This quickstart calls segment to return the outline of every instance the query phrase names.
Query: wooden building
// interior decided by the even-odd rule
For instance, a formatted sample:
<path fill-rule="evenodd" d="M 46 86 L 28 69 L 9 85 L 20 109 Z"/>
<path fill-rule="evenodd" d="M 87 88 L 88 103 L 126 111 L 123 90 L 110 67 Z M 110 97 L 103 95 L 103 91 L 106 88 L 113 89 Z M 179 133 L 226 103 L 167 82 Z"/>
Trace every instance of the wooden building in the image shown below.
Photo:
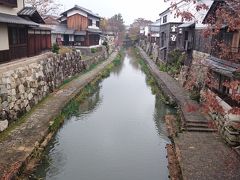
<path fill-rule="evenodd" d="M 208 48 L 208 53 L 211 55 L 207 59 L 208 65 L 211 71 L 211 74 L 214 79 L 216 83 L 210 89 L 216 93 L 219 97 L 232 106 L 236 106 L 240 107 L 240 102 L 233 100 L 230 98 L 232 90 L 225 86 L 225 82 L 232 81 L 240 78 L 234 74 L 240 69 L 240 28 L 233 31 L 228 29 L 228 24 L 225 23 L 221 25 L 220 31 L 216 35 L 212 35 L 208 40 L 211 48 Z M 228 1 L 220 0 L 215 0 L 210 8 L 203 21 L 204 24 L 209 24 L 214 30 L 215 21 L 213 21 L 213 16 L 217 20 L 215 16 L 216 12 L 219 8 L 223 9 L 223 8 L 234 13 L 238 13 L 235 10 L 235 6 L 239 6 Z M 224 51 L 227 51 L 225 56 L 222 48 L 217 44 L 223 44 Z M 200 47 L 204 47 L 204 45 L 207 42 L 202 41 Z M 240 95 L 240 86 L 238 92 Z M 204 51 L 204 48 L 201 50 Z"/>
<path fill-rule="evenodd" d="M 36 9 L 28 7 L 24 7 L 24 3 L 23 0 L 14 0 L 8 1 L 0 0 L 0 36 L 2 41 L 0 45 L 0 63 L 7 62 L 16 59 L 33 56 L 39 54 L 43 51 L 51 48 L 51 33 L 50 29 L 42 28 L 38 23 L 44 23 L 41 17 L 36 10 Z"/>
<path fill-rule="evenodd" d="M 99 27 L 100 25 L 100 16 L 85 8 L 78 6 L 74 6 L 74 7 L 62 13 L 60 19 L 59 17 L 60 24 L 58 25 L 53 26 L 52 37 L 52 42 L 65 45 L 86 46 L 99 45 L 100 36 L 102 32 L 101 31 Z"/>
<path fill-rule="evenodd" d="M 173 10 L 172 11 L 171 7 L 159 14 L 160 18 L 159 20 L 160 24 L 160 30 L 159 34 L 160 38 L 159 46 L 160 46 L 159 54 L 159 58 L 162 62 L 166 63 L 170 63 L 170 58 L 169 60 L 168 54 L 173 50 L 177 48 L 177 39 L 179 31 L 179 30 L 178 26 L 182 24 L 183 23 L 181 18 L 177 17 L 175 17 Z"/>

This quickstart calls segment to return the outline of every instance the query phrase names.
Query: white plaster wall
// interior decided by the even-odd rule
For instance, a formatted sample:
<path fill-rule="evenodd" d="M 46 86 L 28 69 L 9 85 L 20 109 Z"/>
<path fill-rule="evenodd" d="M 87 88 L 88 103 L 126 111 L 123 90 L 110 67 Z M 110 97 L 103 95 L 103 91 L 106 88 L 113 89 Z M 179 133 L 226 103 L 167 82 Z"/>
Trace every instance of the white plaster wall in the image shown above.
<path fill-rule="evenodd" d="M 147 25 L 144 30 L 145 32 L 145 36 L 148 36 L 149 32 L 149 27 Z"/>
<path fill-rule="evenodd" d="M 74 41 L 74 35 L 69 35 L 69 40 L 70 42 Z"/>
<path fill-rule="evenodd" d="M 171 11 L 168 11 L 165 13 L 161 15 L 160 16 L 161 25 L 169 23 L 177 23 L 182 22 L 182 18 L 181 17 L 177 17 L 175 16 L 175 12 L 170 10 Z M 165 23 L 163 23 L 163 17 L 166 16 L 167 14 L 167 22 Z"/>
<path fill-rule="evenodd" d="M 67 17 L 69 17 L 76 14 L 79 14 L 85 17 L 87 17 L 87 13 L 84 12 L 79 10 L 73 10 L 67 13 Z"/>
<path fill-rule="evenodd" d="M 96 21 L 100 21 L 100 19 L 98 18 L 92 17 L 90 17 L 88 18 L 92 20 L 92 26 L 88 26 L 88 28 L 98 29 L 100 28 L 96 26 Z"/>
<path fill-rule="evenodd" d="M 2 13 L 14 15 L 18 15 L 17 14 L 24 6 L 24 0 L 17 0 L 17 6 L 18 6 L 17 8 L 13 8 L 8 6 L 2 5 L 0 5 L 0 12 Z"/>
<path fill-rule="evenodd" d="M 190 12 L 194 15 L 194 19 L 193 20 L 189 22 L 190 21 L 183 21 L 186 23 L 195 22 L 196 24 L 195 28 L 203 28 L 207 26 L 203 24 L 202 23 L 202 22 L 204 18 L 207 13 L 207 10 L 205 10 L 197 11 L 195 7 L 196 7 L 196 4 L 191 3 L 183 1 L 183 2 L 178 4 L 178 7 L 180 11 L 186 11 Z M 160 16 L 161 22 L 161 24 L 165 24 L 163 22 L 163 18 L 166 14 L 167 16 L 167 23 L 172 22 L 182 22 L 182 18 L 180 17 L 176 17 L 175 13 L 177 12 L 171 8 L 170 10 Z M 210 8 L 213 2 L 212 0 L 201 0 L 198 2 L 195 3 L 204 3 Z"/>
<path fill-rule="evenodd" d="M 9 49 L 9 45 L 8 32 L 8 28 L 6 24 L 1 24 L 0 22 L 0 51 L 3 50 L 7 50 Z"/>

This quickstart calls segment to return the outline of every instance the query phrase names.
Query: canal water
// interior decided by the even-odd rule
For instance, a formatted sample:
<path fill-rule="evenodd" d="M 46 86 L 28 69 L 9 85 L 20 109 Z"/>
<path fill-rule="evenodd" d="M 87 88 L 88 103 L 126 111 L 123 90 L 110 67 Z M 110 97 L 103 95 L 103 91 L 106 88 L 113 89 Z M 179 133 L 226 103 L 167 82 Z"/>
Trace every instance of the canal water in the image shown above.
<path fill-rule="evenodd" d="M 169 142 L 167 135 L 163 116 L 174 110 L 163 103 L 159 95 L 153 95 L 150 88 L 146 82 L 146 76 L 142 71 L 135 57 L 131 53 L 127 53 L 122 64 L 117 67 L 111 72 L 110 76 L 102 81 L 95 93 L 79 106 L 79 113 L 67 119 L 62 127 L 48 145 L 44 153 L 44 157 L 33 176 L 44 179 L 69 180 L 163 180 L 168 179 L 168 172 L 165 145 Z"/>

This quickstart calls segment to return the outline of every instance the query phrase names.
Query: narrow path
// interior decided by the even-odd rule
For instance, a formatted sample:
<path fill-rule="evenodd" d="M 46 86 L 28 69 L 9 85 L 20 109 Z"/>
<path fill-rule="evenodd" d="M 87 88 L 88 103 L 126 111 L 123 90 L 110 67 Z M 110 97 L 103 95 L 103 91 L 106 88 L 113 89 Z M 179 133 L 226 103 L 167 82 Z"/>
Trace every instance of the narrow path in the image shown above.
<path fill-rule="evenodd" d="M 8 174 L 13 174 L 17 172 L 21 166 L 22 166 L 38 144 L 45 138 L 48 132 L 49 123 L 60 113 L 62 109 L 80 90 L 82 88 L 91 81 L 109 64 L 114 60 L 118 52 L 114 52 L 108 59 L 94 69 L 80 76 L 67 84 L 61 88 L 57 91 L 51 94 L 41 103 L 34 108 L 30 113 L 25 122 L 11 132 L 10 134 L 4 141 L 0 142 L 0 179 L 1 179 Z"/>
<path fill-rule="evenodd" d="M 202 131 L 184 131 L 183 133 L 179 133 L 178 137 L 174 137 L 175 149 L 179 161 L 182 173 L 183 179 L 188 180 L 218 180 L 222 179 L 227 180 L 240 180 L 240 160 L 238 155 L 228 146 L 224 143 L 221 137 L 217 133 L 213 133 Z M 158 83 L 162 88 L 164 92 L 171 96 L 178 104 L 182 112 L 185 122 L 195 122 L 195 123 L 207 121 L 206 119 L 198 110 L 189 112 L 187 106 L 194 104 L 197 110 L 198 108 L 198 105 L 189 98 L 185 90 L 170 76 L 164 72 L 160 72 L 158 68 L 154 63 L 140 47 L 139 48 L 140 54 L 148 64 L 151 71 L 156 78 Z"/>

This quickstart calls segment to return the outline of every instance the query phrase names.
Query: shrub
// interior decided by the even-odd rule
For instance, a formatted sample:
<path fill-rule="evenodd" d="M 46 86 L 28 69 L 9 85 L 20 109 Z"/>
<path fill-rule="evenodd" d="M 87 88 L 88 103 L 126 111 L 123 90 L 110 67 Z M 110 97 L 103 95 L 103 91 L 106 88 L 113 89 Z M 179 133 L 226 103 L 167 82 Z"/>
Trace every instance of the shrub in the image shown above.
<path fill-rule="evenodd" d="M 97 51 L 97 49 L 95 48 L 91 48 L 91 53 L 96 53 Z"/>
<path fill-rule="evenodd" d="M 54 43 L 52 47 L 52 52 L 58 54 L 59 52 L 60 47 L 59 46 L 58 44 Z"/>

